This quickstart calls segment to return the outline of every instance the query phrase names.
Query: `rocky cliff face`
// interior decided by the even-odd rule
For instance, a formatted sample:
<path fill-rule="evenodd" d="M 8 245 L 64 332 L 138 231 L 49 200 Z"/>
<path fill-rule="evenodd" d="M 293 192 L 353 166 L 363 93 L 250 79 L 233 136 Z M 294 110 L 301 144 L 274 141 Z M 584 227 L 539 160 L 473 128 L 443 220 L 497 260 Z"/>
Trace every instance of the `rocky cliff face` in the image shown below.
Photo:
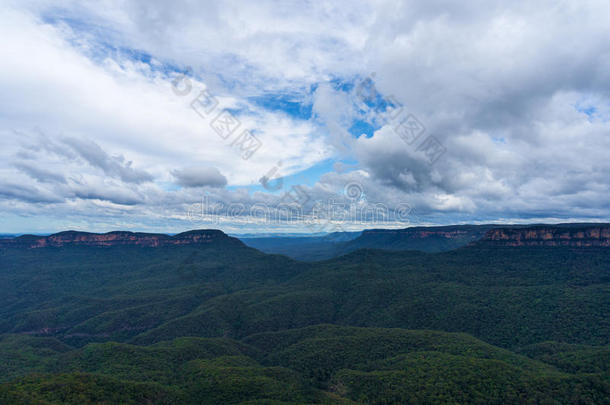
<path fill-rule="evenodd" d="M 429 252 L 438 252 L 452 250 L 466 245 L 483 237 L 486 231 L 493 228 L 491 225 L 456 225 L 452 226 L 420 227 L 414 227 L 396 230 L 379 229 L 375 230 L 366 230 L 362 232 L 361 236 L 347 243 L 345 247 L 346 252 L 364 248 L 370 248 L 390 250 L 415 250 Z"/>
<path fill-rule="evenodd" d="M 415 231 L 408 234 L 411 237 L 415 239 L 423 239 L 435 236 L 450 239 L 454 239 L 458 238 L 472 235 L 472 232 L 461 230 L 444 231 L 440 230 L 425 230 L 423 231 Z"/>
<path fill-rule="evenodd" d="M 71 231 L 63 232 L 47 236 L 24 235 L 16 238 L 0 240 L 0 247 L 37 248 L 71 246 L 131 246 L 154 247 L 173 245 L 204 244 L 212 243 L 218 241 L 224 241 L 242 243 L 218 230 L 198 230 L 196 231 L 191 231 L 172 236 L 161 234 L 136 233 L 119 231 L 101 234 Z"/>
<path fill-rule="evenodd" d="M 610 225 L 605 224 L 601 225 L 591 225 L 580 227 L 550 226 L 540 226 L 520 228 L 500 228 L 489 230 L 481 240 L 474 243 L 479 246 L 504 246 L 508 247 L 529 246 L 557 246 L 580 247 L 610 247 Z"/>
<path fill-rule="evenodd" d="M 346 251 L 351 251 L 363 248 L 373 248 L 391 250 L 417 250 L 427 252 L 438 252 L 456 249 L 467 245 L 495 247 L 528 246 L 606 247 L 610 247 L 610 224 L 590 223 L 570 223 L 566 224 L 500 225 L 495 224 L 477 225 L 464 225 L 429 227 L 415 227 L 396 230 L 364 230 L 361 236 L 346 244 Z"/>
<path fill-rule="evenodd" d="M 478 226 L 474 225 L 456 225 L 454 226 L 420 227 L 416 227 L 393 230 L 381 229 L 365 230 L 362 232 L 362 236 L 371 236 L 375 235 L 384 236 L 398 236 L 402 238 L 423 239 L 434 237 L 439 237 L 449 239 L 453 239 L 467 237 L 471 238 L 482 237 L 491 226 L 487 225 Z"/>

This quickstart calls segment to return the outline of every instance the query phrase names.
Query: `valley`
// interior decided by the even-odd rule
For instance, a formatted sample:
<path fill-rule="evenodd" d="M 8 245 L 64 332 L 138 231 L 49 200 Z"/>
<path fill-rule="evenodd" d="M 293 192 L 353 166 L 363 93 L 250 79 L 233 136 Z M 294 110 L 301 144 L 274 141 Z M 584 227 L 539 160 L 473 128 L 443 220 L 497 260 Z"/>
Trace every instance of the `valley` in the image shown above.
<path fill-rule="evenodd" d="M 361 242 L 381 234 L 372 232 L 342 243 L 360 243 L 361 249 L 322 261 L 297 261 L 286 256 L 265 254 L 219 231 L 201 230 L 172 236 L 124 233 L 99 234 L 73 233 L 0 241 L 1 284 L 0 353 L 3 359 L 0 399 L 14 403 L 88 403 L 103 395 L 122 403 L 318 403 L 539 403 L 552 396 L 559 403 L 603 403 L 610 393 L 610 321 L 610 257 L 604 243 L 510 244 L 497 230 L 472 228 L 459 232 L 436 229 L 381 233 L 382 240 L 405 238 L 402 244 L 437 243 L 458 235 L 461 247 L 434 253 L 416 250 L 384 250 Z M 583 225 L 579 228 L 552 227 L 552 234 L 562 241 L 603 240 L 606 226 Z M 538 226 L 517 231 L 515 239 L 541 240 Z"/>

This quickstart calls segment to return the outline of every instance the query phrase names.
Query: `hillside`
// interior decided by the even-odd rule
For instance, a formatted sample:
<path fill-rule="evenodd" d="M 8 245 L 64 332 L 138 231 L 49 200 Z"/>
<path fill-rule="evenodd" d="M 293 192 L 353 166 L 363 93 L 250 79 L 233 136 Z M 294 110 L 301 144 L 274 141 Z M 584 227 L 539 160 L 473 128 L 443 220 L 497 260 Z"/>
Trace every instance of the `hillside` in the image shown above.
<path fill-rule="evenodd" d="M 123 403 L 365 403 L 543 403 L 550 398 L 559 403 L 603 403 L 610 395 L 610 374 L 607 367 L 610 341 L 610 256 L 605 246 L 496 246 L 483 242 L 440 253 L 363 249 L 324 262 L 304 263 L 281 256 L 264 254 L 219 231 L 200 230 L 174 236 L 120 233 L 102 235 L 70 233 L 49 236 L 41 247 L 40 237 L 21 237 L 0 246 L 0 342 L 1 370 L 0 403 L 98 403 L 102 397 Z M 463 229 L 460 237 L 466 239 L 476 231 Z"/>
<path fill-rule="evenodd" d="M 359 237 L 345 244 L 343 248 L 343 252 L 351 252 L 358 249 L 367 248 L 394 250 L 417 250 L 425 252 L 440 252 L 455 249 L 466 245 L 483 237 L 487 231 L 494 228 L 494 225 L 458 225 L 454 226 L 424 227 L 414 227 L 396 230 L 381 229 L 367 230 L 363 231 Z"/>
<path fill-rule="evenodd" d="M 313 327 L 252 335 L 238 341 L 225 338 L 182 338 L 146 346 L 137 346 L 119 343 L 90 344 L 78 349 L 68 348 L 50 339 L 6 335 L 0 342 L 0 352 L 5 353 L 18 347 L 28 353 L 29 363 L 21 365 L 19 372 L 36 371 L 28 376 L 18 377 L 10 367 L 4 366 L 5 381 L 8 375 L 11 381 L 0 386 L 0 399 L 29 403 L 89 403 L 101 398 L 122 403 L 244 403 L 248 401 L 281 401 L 285 403 L 316 403 L 320 404 L 453 402 L 498 404 L 543 401 L 551 395 L 560 403 L 567 403 L 577 395 L 581 403 L 601 403 L 608 392 L 608 383 L 595 374 L 576 375 L 540 361 L 492 346 L 464 334 L 397 329 L 353 328 L 319 324 Z"/>

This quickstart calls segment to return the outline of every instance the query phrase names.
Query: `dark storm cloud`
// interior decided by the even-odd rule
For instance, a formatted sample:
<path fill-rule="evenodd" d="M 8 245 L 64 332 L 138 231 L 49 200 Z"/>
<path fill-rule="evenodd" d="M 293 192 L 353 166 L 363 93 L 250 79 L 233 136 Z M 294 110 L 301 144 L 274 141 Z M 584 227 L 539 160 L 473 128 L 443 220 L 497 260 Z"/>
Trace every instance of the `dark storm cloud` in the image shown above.
<path fill-rule="evenodd" d="M 172 174 L 176 180 L 176 183 L 184 187 L 203 187 L 207 186 L 212 187 L 223 187 L 227 184 L 227 180 L 225 176 L 221 174 L 219 170 L 213 167 L 191 167 L 172 171 Z"/>

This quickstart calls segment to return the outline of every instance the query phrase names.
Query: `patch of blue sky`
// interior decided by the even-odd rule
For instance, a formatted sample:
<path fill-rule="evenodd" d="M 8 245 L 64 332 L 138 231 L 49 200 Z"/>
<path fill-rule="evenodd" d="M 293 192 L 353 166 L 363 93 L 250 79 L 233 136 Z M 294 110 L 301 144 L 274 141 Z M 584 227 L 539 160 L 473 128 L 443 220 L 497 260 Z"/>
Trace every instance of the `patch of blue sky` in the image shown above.
<path fill-rule="evenodd" d="M 329 81 L 330 85 L 336 90 L 346 92 L 350 92 L 354 89 L 355 85 L 355 80 L 336 77 L 335 77 L 330 80 Z"/>
<path fill-rule="evenodd" d="M 288 94 L 276 93 L 274 94 L 266 94 L 261 96 L 249 97 L 248 100 L 254 104 L 259 106 L 267 110 L 277 112 L 282 112 L 294 118 L 304 120 L 309 120 L 312 116 L 312 104 L 304 101 L 305 98 L 299 99 L 299 97 L 293 94 Z"/>
<path fill-rule="evenodd" d="M 610 103 L 605 105 L 599 103 L 599 100 L 589 97 L 584 97 L 583 99 L 575 103 L 573 106 L 577 111 L 586 115 L 589 121 L 607 122 L 610 121 Z"/>
<path fill-rule="evenodd" d="M 364 120 L 355 120 L 352 125 L 348 130 L 354 137 L 358 138 L 363 135 L 367 138 L 373 137 L 375 131 L 381 128 L 377 125 L 374 125 Z"/>
<path fill-rule="evenodd" d="M 282 176 L 282 166 L 277 166 L 278 170 L 271 177 L 268 181 L 266 188 L 262 183 L 258 182 L 254 184 L 246 186 L 227 186 L 227 189 L 234 190 L 246 188 L 250 192 L 260 192 L 271 193 L 280 195 L 291 191 L 293 186 L 312 186 L 319 181 L 321 177 L 325 174 L 333 171 L 336 160 L 332 159 L 327 159 L 302 171 L 285 176 Z"/>
<path fill-rule="evenodd" d="M 327 82 L 336 90 L 350 94 L 356 117 L 349 125 L 348 131 L 352 136 L 357 137 L 364 135 L 370 138 L 384 123 L 381 114 L 387 111 L 388 107 L 400 107 L 395 99 L 390 97 L 389 98 L 378 92 L 371 77 L 364 77 L 347 78 L 335 77 Z M 312 92 L 317 88 L 317 84 L 311 86 Z"/>
<path fill-rule="evenodd" d="M 181 190 L 182 188 L 184 188 L 179 185 L 171 182 L 160 182 L 156 183 L 159 187 L 165 191 L 169 192 Z"/>
<path fill-rule="evenodd" d="M 386 111 L 390 107 L 396 108 L 400 106 L 394 97 L 384 95 L 377 90 L 374 83 L 371 79 L 367 78 L 357 84 L 354 93 L 358 100 L 363 104 L 367 111 L 372 111 L 376 113 L 381 113 Z"/>
<path fill-rule="evenodd" d="M 576 110 L 579 112 L 586 114 L 590 118 L 594 116 L 598 111 L 596 107 L 589 104 L 581 104 L 579 103 L 575 105 Z"/>
<path fill-rule="evenodd" d="M 66 24 L 76 35 L 72 38 L 65 38 L 71 45 L 78 49 L 94 62 L 99 64 L 109 57 L 120 63 L 123 58 L 148 65 L 151 72 L 160 73 L 165 76 L 169 76 L 174 73 L 183 73 L 192 76 L 192 72 L 185 67 L 182 67 L 167 61 L 160 61 L 147 52 L 137 49 L 114 45 L 108 40 L 112 38 L 112 33 L 107 30 L 102 28 L 71 17 L 59 17 L 52 15 L 43 16 L 43 22 L 52 25 Z M 86 39 L 88 47 L 83 47 L 82 38 Z"/>
<path fill-rule="evenodd" d="M 233 116 L 238 117 L 243 115 L 248 116 L 258 115 L 256 113 L 256 112 L 251 109 L 246 105 L 240 103 L 238 107 L 230 108 L 225 108 L 224 110 L 232 114 Z M 250 129 L 251 133 L 256 134 L 261 132 L 254 129 Z"/>
<path fill-rule="evenodd" d="M 364 77 L 358 76 L 353 78 L 337 77 L 331 78 L 328 82 L 334 90 L 350 94 L 355 105 L 354 107 L 362 116 L 372 112 L 377 113 L 386 112 L 388 107 L 400 107 L 400 103 L 393 97 L 385 95 L 379 92 L 376 87 L 372 77 Z M 310 93 L 314 93 L 320 83 L 316 83 L 310 86 Z"/>
<path fill-rule="evenodd" d="M 93 35 L 102 31 L 101 27 L 83 21 L 76 18 L 70 17 L 63 15 L 59 12 L 55 13 L 49 12 L 42 16 L 42 21 L 47 24 L 52 25 L 58 25 L 63 24 L 68 27 L 75 32 L 84 33 L 88 34 Z M 106 32 L 105 28 L 103 31 Z"/>

